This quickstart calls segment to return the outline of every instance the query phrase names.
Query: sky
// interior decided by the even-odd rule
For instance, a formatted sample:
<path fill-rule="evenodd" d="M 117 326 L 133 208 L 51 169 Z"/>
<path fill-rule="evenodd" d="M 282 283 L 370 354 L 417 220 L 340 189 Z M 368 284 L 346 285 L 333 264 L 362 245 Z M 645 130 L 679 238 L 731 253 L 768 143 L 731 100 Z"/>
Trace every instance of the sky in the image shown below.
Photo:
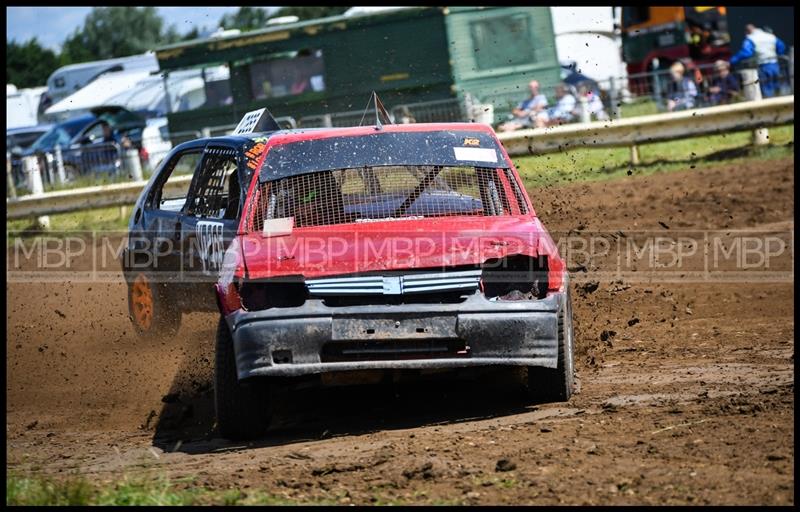
<path fill-rule="evenodd" d="M 74 30 L 82 25 L 87 14 L 91 11 L 92 7 L 39 7 L 25 6 L 23 7 L 7 7 L 7 41 L 14 39 L 18 42 L 24 42 L 35 36 L 41 44 L 56 51 L 60 50 L 60 45 Z M 201 28 L 205 25 L 208 29 L 215 30 L 220 19 L 225 13 L 235 13 L 240 7 L 213 7 L 199 6 L 197 7 L 156 7 L 159 13 L 168 25 L 175 24 L 180 33 L 185 33 L 197 26 Z"/>

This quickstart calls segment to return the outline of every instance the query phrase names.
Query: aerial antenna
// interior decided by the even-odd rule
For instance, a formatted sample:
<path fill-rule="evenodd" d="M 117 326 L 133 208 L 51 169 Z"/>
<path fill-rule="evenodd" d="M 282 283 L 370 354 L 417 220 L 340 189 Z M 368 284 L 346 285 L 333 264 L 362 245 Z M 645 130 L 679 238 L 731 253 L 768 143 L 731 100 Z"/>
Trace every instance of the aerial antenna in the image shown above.
<path fill-rule="evenodd" d="M 381 117 L 383 117 L 383 124 L 393 124 L 391 117 L 375 91 L 374 90 L 365 108 L 364 112 L 358 126 L 362 126 L 364 119 L 369 108 L 370 103 L 374 103 L 375 113 L 375 123 L 376 129 L 382 129 Z"/>

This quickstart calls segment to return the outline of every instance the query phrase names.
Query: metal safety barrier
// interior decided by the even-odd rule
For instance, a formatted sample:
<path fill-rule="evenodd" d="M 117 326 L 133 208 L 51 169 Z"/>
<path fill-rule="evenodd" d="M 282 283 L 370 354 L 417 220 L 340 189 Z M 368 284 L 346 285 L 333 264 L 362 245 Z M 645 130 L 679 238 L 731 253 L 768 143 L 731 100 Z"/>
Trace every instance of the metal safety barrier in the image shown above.
<path fill-rule="evenodd" d="M 555 127 L 530 129 L 498 134 L 509 155 L 541 154 L 581 148 L 620 147 L 760 128 L 791 123 L 794 118 L 794 95 L 699 109 L 613 120 L 564 125 Z"/>

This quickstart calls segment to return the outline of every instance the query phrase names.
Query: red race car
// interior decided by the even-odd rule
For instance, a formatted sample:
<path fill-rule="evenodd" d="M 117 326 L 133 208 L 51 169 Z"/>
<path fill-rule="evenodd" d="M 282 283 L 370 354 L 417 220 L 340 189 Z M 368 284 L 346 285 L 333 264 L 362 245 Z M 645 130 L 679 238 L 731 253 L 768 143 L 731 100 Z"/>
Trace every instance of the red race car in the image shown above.
<path fill-rule="evenodd" d="M 493 366 L 527 367 L 527 389 L 536 401 L 567 401 L 573 390 L 573 340 L 572 311 L 565 265 L 550 235 L 538 219 L 510 158 L 489 126 L 468 123 L 381 125 L 367 127 L 281 130 L 271 121 L 266 130 L 191 141 L 175 147 L 153 176 L 134 209 L 123 264 L 128 282 L 131 317 L 140 334 L 174 334 L 182 312 L 209 308 L 213 280 L 220 317 L 217 334 L 215 392 L 218 426 L 223 437 L 241 439 L 263 435 L 270 419 L 269 387 L 276 379 L 363 370 L 446 369 Z M 177 176 L 180 168 L 192 176 Z"/>

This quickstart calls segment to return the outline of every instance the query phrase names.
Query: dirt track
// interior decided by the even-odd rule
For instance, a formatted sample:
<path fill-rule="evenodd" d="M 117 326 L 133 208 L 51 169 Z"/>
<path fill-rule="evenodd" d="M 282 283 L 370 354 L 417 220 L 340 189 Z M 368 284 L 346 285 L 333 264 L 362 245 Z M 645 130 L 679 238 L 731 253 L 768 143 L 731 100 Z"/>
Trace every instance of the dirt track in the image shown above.
<path fill-rule="evenodd" d="M 594 271 L 613 270 L 611 257 L 576 270 L 573 299 L 576 317 L 578 392 L 569 403 L 525 406 L 503 379 L 429 382 L 414 380 L 391 387 L 333 388 L 314 393 L 298 391 L 284 397 L 275 428 L 265 440 L 250 446 L 233 445 L 214 437 L 211 377 L 214 316 L 195 313 L 186 318 L 177 339 L 136 341 L 129 325 L 122 283 L 10 284 L 7 288 L 7 468 L 59 475 L 77 473 L 105 481 L 119 478 L 123 472 L 197 476 L 196 483 L 213 488 L 259 489 L 300 501 L 330 500 L 363 504 L 387 502 L 685 504 L 794 504 L 794 389 L 793 284 L 695 282 L 690 280 L 667 284 L 601 280 L 596 291 L 586 284 Z M 756 228 L 779 231 L 793 230 L 793 159 L 749 164 L 531 191 L 535 207 L 551 232 L 624 232 Z M 775 262 L 778 269 L 793 269 L 791 256 Z"/>

